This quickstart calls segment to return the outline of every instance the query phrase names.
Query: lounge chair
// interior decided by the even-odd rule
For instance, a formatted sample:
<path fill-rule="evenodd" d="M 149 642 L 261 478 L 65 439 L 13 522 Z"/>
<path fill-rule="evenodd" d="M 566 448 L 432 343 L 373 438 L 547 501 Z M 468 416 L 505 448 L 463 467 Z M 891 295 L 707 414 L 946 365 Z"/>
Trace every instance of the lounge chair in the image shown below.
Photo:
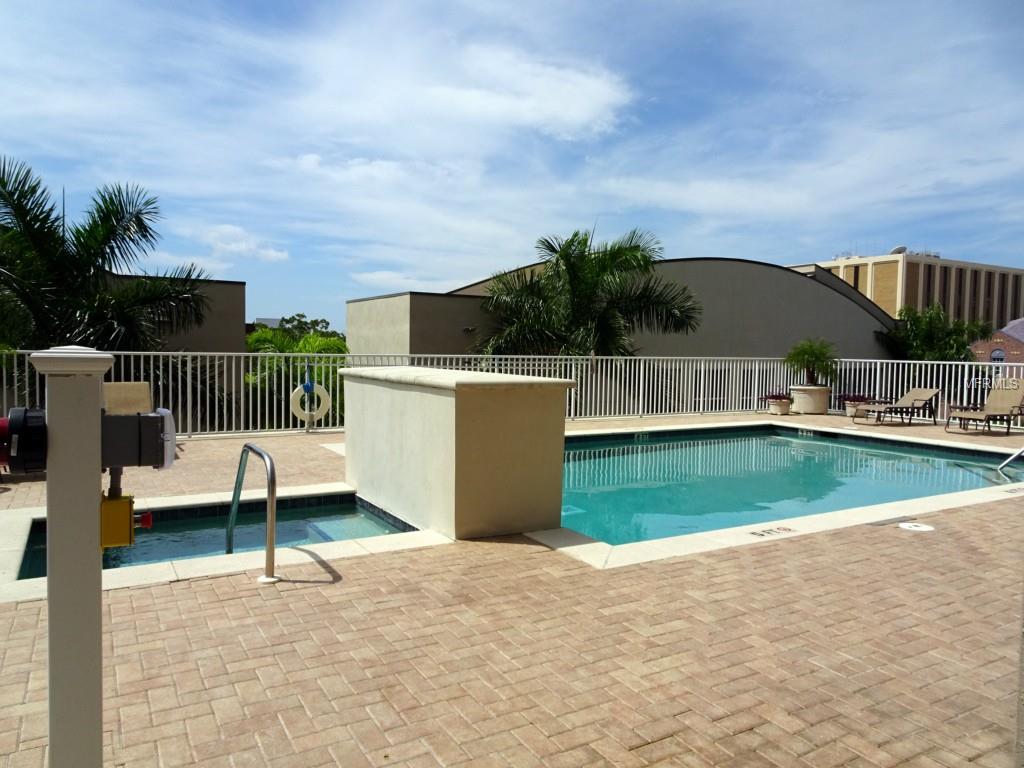
<path fill-rule="evenodd" d="M 938 400 L 941 393 L 940 389 L 922 388 L 915 388 L 910 390 L 898 400 L 892 403 L 866 403 L 858 406 L 852 418 L 854 422 L 858 416 L 865 417 L 870 414 L 874 414 L 876 423 L 881 423 L 886 415 L 891 417 L 900 416 L 901 423 L 919 416 L 932 418 L 933 424 L 937 423 L 937 415 Z"/>
<path fill-rule="evenodd" d="M 993 423 L 1005 422 L 1007 435 L 1009 432 L 1013 419 L 1024 415 L 1024 380 L 1015 379 L 997 379 L 989 393 L 985 403 L 981 408 L 966 406 L 952 406 L 945 427 L 948 433 L 951 422 L 955 420 L 959 422 L 960 429 L 966 429 L 970 422 L 976 422 L 988 431 Z"/>
<path fill-rule="evenodd" d="M 107 413 L 113 415 L 133 415 L 139 413 L 151 413 L 153 409 L 152 395 L 149 382 L 104 382 L 103 389 L 104 407 Z"/>

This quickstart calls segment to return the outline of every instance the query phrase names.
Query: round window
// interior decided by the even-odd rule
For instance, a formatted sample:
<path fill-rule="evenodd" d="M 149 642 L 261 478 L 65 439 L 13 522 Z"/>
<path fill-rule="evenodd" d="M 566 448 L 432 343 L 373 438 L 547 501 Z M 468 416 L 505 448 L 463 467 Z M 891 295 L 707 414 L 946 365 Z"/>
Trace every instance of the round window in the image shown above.
<path fill-rule="evenodd" d="M 1005 361 L 1005 352 L 1002 348 L 997 348 L 992 350 L 990 357 L 990 362 L 998 362 L 1000 363 Z"/>

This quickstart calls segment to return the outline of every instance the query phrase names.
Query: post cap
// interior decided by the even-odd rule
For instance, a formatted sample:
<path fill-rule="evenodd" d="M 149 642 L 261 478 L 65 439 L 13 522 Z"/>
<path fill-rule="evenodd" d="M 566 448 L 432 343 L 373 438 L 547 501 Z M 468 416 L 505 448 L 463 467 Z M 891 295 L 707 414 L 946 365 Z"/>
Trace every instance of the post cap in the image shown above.
<path fill-rule="evenodd" d="M 38 372 L 48 375 L 103 375 L 112 367 L 114 360 L 112 355 L 87 347 L 70 345 L 51 348 L 40 352 L 33 353 L 29 359 Z"/>

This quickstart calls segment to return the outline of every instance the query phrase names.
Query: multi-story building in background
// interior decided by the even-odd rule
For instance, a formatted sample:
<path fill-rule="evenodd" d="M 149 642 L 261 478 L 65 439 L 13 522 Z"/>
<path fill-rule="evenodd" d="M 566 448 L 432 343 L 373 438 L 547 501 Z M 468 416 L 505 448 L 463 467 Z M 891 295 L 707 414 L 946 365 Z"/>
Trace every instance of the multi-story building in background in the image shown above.
<path fill-rule="evenodd" d="M 933 253 L 912 252 L 901 246 L 884 255 L 870 256 L 842 256 L 816 263 L 840 278 L 895 317 L 903 306 L 922 309 L 935 303 L 940 304 L 952 319 L 987 321 L 995 328 L 1001 328 L 1014 319 L 1024 316 L 1024 269 L 945 259 Z M 796 271 L 811 273 L 816 264 L 805 264 L 790 267 Z"/>

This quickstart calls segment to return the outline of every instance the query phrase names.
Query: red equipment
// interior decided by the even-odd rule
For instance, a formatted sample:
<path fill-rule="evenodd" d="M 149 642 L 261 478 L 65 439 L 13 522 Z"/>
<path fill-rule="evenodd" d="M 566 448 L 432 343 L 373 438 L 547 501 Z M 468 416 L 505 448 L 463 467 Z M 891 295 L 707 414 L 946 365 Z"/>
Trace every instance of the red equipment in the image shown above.
<path fill-rule="evenodd" d="M 8 418 L 0 418 L 0 466 L 7 466 L 9 461 L 10 445 L 10 431 Z"/>

